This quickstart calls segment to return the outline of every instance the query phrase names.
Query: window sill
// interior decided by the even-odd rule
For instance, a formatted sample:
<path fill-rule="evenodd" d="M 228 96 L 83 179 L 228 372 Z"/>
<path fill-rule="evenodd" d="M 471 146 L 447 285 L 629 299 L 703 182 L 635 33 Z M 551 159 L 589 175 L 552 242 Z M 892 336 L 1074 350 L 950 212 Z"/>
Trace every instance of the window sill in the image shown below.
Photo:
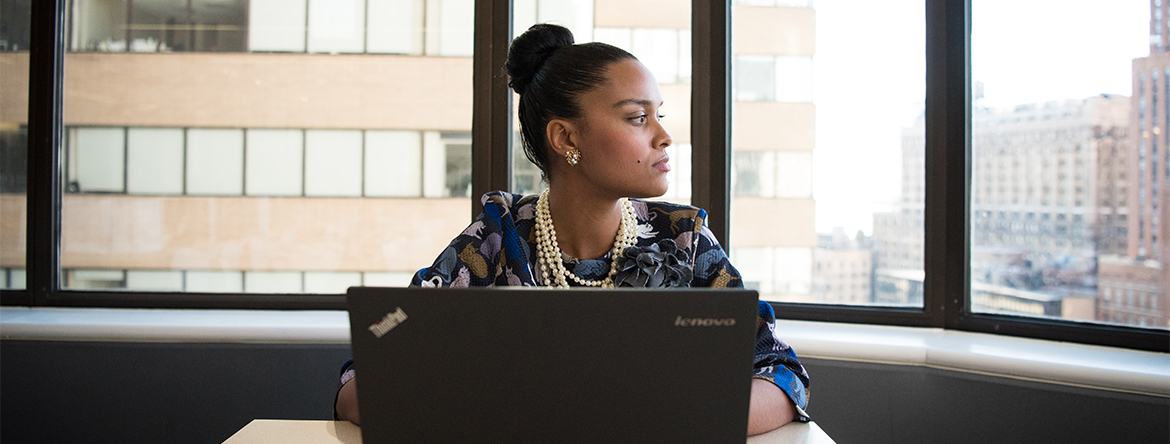
<path fill-rule="evenodd" d="M 129 309 L 28 308 L 1 307 L 0 312 L 0 339 L 12 340 L 104 341 L 109 342 L 210 342 L 233 343 L 294 343 L 349 344 L 349 318 L 345 311 L 296 311 Z"/>
<path fill-rule="evenodd" d="M 1025 380 L 1165 397 L 1170 397 L 1170 354 L 936 329 L 780 320 L 777 324 L 778 334 L 805 358 L 919 366 Z M 42 308 L 2 307 L 0 311 L 0 338 L 7 340 L 46 340 L 143 342 L 289 343 L 347 344 L 349 340 L 348 315 L 342 311 L 175 310 Z"/>
<path fill-rule="evenodd" d="M 777 323 L 778 335 L 790 344 L 800 357 L 904 365 L 912 365 L 1001 377 L 1148 395 L 1170 397 L 1170 354 L 1061 342 L 931 328 L 900 327 L 782 320 Z"/>

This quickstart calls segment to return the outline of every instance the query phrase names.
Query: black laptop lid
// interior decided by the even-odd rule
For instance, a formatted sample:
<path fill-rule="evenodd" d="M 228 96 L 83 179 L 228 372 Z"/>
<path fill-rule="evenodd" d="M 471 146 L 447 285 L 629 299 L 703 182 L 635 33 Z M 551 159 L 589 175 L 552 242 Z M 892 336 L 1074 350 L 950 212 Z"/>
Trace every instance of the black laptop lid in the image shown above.
<path fill-rule="evenodd" d="M 758 293 L 748 290 L 687 289 L 666 291 L 634 290 L 427 289 L 353 287 L 348 292 L 352 345 L 360 382 L 357 386 L 364 442 L 741 442 L 745 441 L 756 328 Z"/>

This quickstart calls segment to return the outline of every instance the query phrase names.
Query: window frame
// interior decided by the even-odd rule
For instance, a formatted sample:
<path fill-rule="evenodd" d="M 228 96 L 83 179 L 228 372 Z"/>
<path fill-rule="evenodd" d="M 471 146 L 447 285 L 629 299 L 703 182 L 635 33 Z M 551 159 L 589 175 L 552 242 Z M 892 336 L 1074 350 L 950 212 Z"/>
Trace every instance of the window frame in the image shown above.
<path fill-rule="evenodd" d="M 971 0 L 926 0 L 926 102 L 924 301 L 923 308 L 897 308 L 772 302 L 780 319 L 938 328 L 1164 352 L 1170 352 L 1170 331 L 998 314 L 975 313 L 970 310 L 971 158 L 971 97 L 970 52 Z M 82 291 L 59 288 L 61 195 L 64 173 L 60 148 L 65 136 L 61 117 L 65 44 L 65 0 L 32 3 L 29 87 L 26 290 L 0 290 L 0 304 L 7 306 L 238 309 L 346 309 L 345 295 L 283 294 L 238 294 Z M 731 0 L 692 0 L 692 66 L 713 68 L 694 70 L 692 81 L 692 203 L 709 211 L 709 228 L 723 245 L 729 245 L 730 224 Z M 512 0 L 476 0 L 473 62 L 472 183 L 473 197 L 494 189 L 511 189 L 512 139 L 512 94 L 500 68 L 506 58 L 512 23 Z M 472 215 L 482 211 L 477 197 L 471 198 Z"/>

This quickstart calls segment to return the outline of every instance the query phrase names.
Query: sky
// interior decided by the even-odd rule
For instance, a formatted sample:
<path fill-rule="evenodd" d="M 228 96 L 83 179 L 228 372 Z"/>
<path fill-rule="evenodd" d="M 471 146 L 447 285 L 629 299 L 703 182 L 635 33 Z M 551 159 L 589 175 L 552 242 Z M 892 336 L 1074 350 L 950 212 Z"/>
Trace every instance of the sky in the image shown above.
<path fill-rule="evenodd" d="M 901 192 L 901 131 L 922 114 L 925 92 L 925 12 L 923 0 L 816 0 L 815 104 L 817 108 L 817 141 L 814 153 L 814 194 L 817 232 L 827 233 L 839 226 L 851 235 L 860 230 L 872 235 L 872 213 L 894 209 Z M 1149 0 L 1078 1 L 1074 0 L 972 0 L 972 78 L 984 84 L 984 105 L 996 108 L 1065 99 L 1082 99 L 1104 93 L 1131 96 L 1131 60 L 1149 55 Z"/>

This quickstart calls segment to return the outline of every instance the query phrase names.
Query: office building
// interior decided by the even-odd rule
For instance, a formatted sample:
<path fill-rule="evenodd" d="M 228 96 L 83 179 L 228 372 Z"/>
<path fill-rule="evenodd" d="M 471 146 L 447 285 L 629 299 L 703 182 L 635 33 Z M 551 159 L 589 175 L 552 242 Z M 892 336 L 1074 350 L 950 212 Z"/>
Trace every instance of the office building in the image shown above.
<path fill-rule="evenodd" d="M 1170 327 L 1170 267 L 1166 266 L 1170 234 L 1165 222 L 1170 221 L 1170 206 L 1166 205 L 1170 196 L 1170 124 L 1170 49 L 1167 39 L 1168 28 L 1167 1 L 1155 0 L 1151 2 L 1150 29 L 1150 52 L 1148 56 L 1134 59 L 1132 73 L 1133 94 L 1131 100 L 1128 130 L 1129 155 L 1127 164 L 1128 184 L 1128 247 L 1124 253 L 1103 258 L 1100 264 L 1099 311 L 1100 320 L 1129 325 Z"/>
<path fill-rule="evenodd" d="M 1100 156 L 1119 147 L 1118 133 L 1124 133 L 1129 109 L 1128 97 L 1099 96 L 1088 99 L 1019 106 L 1009 111 L 978 110 L 974 122 L 972 189 L 973 248 L 1015 249 L 1036 267 L 1076 274 L 1060 278 L 1076 280 L 1093 274 L 1093 259 L 1098 252 L 1096 231 L 1117 233 L 1117 219 L 1108 219 L 1109 227 L 1100 227 L 1098 208 L 1108 208 L 1110 213 L 1123 213 L 1119 193 L 1110 194 L 1114 201 L 1102 201 L 1098 195 L 1098 171 L 1113 171 L 1112 183 L 1120 179 L 1114 156 Z M 1071 281 L 1056 286 L 1076 285 Z"/>
<path fill-rule="evenodd" d="M 470 217 L 473 0 L 252 0 L 171 2 L 159 0 L 71 0 L 67 5 L 64 114 L 65 134 L 61 261 L 64 288 L 247 293 L 337 293 L 352 285 L 406 285 L 413 271 L 429 265 Z M 737 159 L 754 159 L 749 168 L 738 168 L 730 251 L 735 263 L 751 263 L 743 270 L 745 281 L 772 299 L 810 296 L 814 234 L 811 174 L 813 141 L 812 66 L 815 14 L 809 1 L 760 6 L 734 5 L 735 149 Z M 685 203 L 689 198 L 690 11 L 686 0 L 676 0 L 678 8 L 605 0 L 515 1 L 515 33 L 537 22 L 557 22 L 572 29 L 578 41 L 604 41 L 634 53 L 660 80 L 668 117 L 663 123 L 673 136 L 671 190 L 665 198 Z M 5 156 L 21 154 L 26 101 L 6 99 L 0 106 Z M 0 243 L 5 288 L 23 287 L 23 229 Z M 517 151 L 515 192 L 539 192 L 539 175 Z M 23 207 L 20 195 L 6 194 L 4 199 L 4 226 L 22 227 Z M 28 78 L 4 75 L 3 96 L 25 97 Z M 27 72 L 27 53 L 0 53 L 6 72 Z M 779 126 L 796 136 L 778 141 L 770 136 Z M 780 36 L 769 32 L 778 23 L 793 31 Z"/>
<path fill-rule="evenodd" d="M 814 251 L 813 288 L 814 300 L 819 303 L 850 304 L 868 304 L 872 302 L 873 252 L 867 245 L 862 245 L 867 241 L 859 231 L 857 240 L 849 238 L 839 227 L 831 234 L 820 234 L 819 246 Z"/>
<path fill-rule="evenodd" d="M 1103 95 L 1082 100 L 1023 105 L 1005 111 L 977 108 L 973 119 L 972 224 L 972 282 L 1039 293 L 1052 293 L 1052 298 L 1078 297 L 1096 287 L 1096 255 L 1125 249 L 1127 189 L 1125 185 L 1129 98 Z M 920 118 L 912 127 L 903 130 L 903 167 L 902 198 L 896 211 L 874 214 L 875 268 L 875 299 L 902 304 L 910 293 L 891 289 L 909 286 L 913 272 L 922 270 L 923 231 L 925 120 Z M 988 303 L 988 309 L 1009 310 L 1022 304 Z M 1050 307 L 1044 310 L 1029 309 L 1028 314 L 1060 314 L 1060 309 Z M 1075 316 L 1083 318 L 1088 310 L 1076 309 Z M 1007 292 L 989 290 L 979 294 L 1002 294 Z M 972 299 L 979 307 L 981 298 Z"/>
<path fill-rule="evenodd" d="M 901 132 L 901 191 L 898 203 L 894 211 L 875 213 L 873 217 L 873 244 L 875 268 L 882 270 L 901 270 L 910 271 L 923 269 L 924 236 L 923 228 L 924 224 L 923 211 L 925 199 L 925 120 L 919 117 L 911 127 L 903 128 Z"/>
<path fill-rule="evenodd" d="M 815 205 L 813 199 L 812 159 L 815 146 L 816 110 L 813 100 L 813 57 L 815 53 L 816 17 L 812 1 L 743 1 L 732 7 L 733 107 L 732 111 L 731 258 L 742 273 L 746 287 L 759 289 L 762 299 L 795 302 L 814 302 L 812 278 L 817 235 L 814 226 Z"/>

